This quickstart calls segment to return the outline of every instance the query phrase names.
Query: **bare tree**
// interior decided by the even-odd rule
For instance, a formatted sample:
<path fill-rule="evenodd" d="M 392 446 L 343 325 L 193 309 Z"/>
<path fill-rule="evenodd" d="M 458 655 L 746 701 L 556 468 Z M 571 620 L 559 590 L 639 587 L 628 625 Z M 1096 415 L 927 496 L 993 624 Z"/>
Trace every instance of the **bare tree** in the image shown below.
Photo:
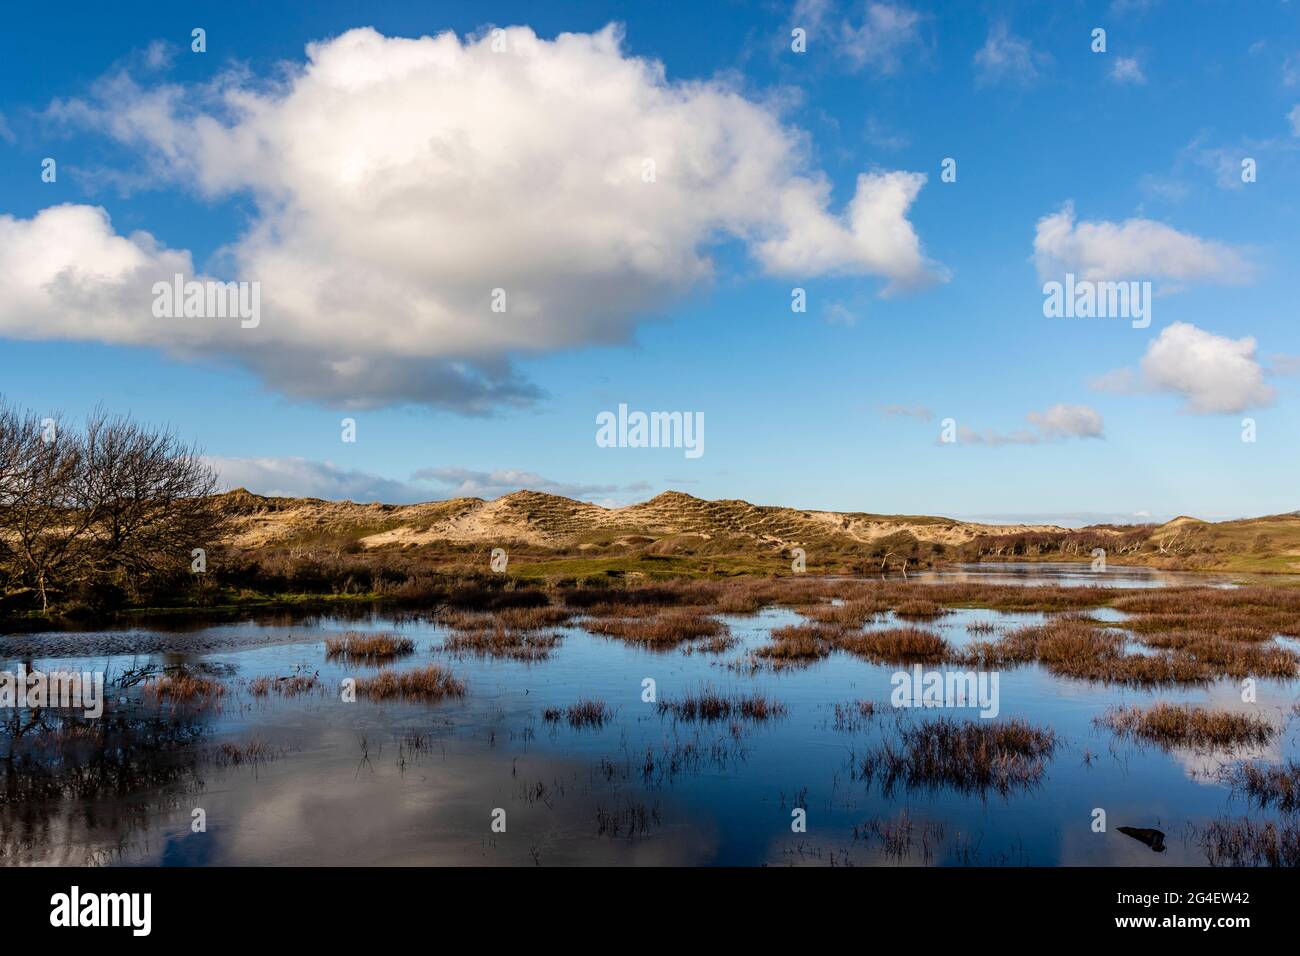
<path fill-rule="evenodd" d="M 79 496 L 84 458 L 80 441 L 56 419 L 38 420 L 35 415 L 6 410 L 3 444 L 5 449 L 0 458 L 6 462 L 3 532 L 15 566 L 13 576 L 18 579 L 19 591 L 35 589 L 43 610 L 48 610 L 50 592 L 57 589 L 61 570 L 73 559 L 77 545 L 96 516 Z"/>
<path fill-rule="evenodd" d="M 136 590 L 144 579 L 182 571 L 195 548 L 211 548 L 227 530 L 225 515 L 213 497 L 218 479 L 194 446 L 186 445 L 171 429 L 150 427 L 97 409 L 78 432 L 53 419 L 42 420 L 0 402 L 0 564 L 6 596 L 34 590 L 44 611 L 49 609 L 51 594 L 77 583 L 111 584 Z"/>
<path fill-rule="evenodd" d="M 217 474 L 202 458 L 198 447 L 185 444 L 172 429 L 144 426 L 125 417 L 110 417 L 98 410 L 88 420 L 83 439 L 86 505 L 96 515 L 86 531 L 91 546 L 88 557 L 93 574 L 133 585 L 145 576 L 175 572 L 189 564 L 193 548 L 211 548 L 223 535 L 227 526 L 224 513 L 212 497 L 217 489 Z"/>

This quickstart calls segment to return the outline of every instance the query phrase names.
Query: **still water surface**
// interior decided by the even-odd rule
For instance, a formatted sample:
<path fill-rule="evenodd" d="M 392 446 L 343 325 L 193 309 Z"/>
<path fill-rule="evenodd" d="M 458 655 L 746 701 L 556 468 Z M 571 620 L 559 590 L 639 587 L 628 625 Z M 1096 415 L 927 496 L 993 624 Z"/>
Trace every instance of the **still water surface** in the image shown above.
<path fill-rule="evenodd" d="M 1056 678 L 1034 665 L 1000 672 L 1000 718 L 1018 717 L 1055 731 L 1060 742 L 1037 786 L 1008 793 L 896 788 L 887 794 L 855 772 L 861 758 L 903 722 L 932 715 L 890 707 L 892 666 L 877 666 L 839 652 L 804 669 L 754 671 L 739 665 L 773 628 L 802 620 L 790 609 L 723 618 L 740 643 L 721 653 L 652 652 L 569 627 L 549 659 L 531 663 L 453 654 L 440 649 L 447 630 L 429 619 L 384 617 L 234 624 L 186 630 L 40 636 L 25 639 L 22 661 L 31 669 L 104 670 L 112 677 L 145 665 L 184 665 L 223 675 L 227 695 L 197 717 L 196 753 L 258 741 L 265 757 L 240 764 L 195 758 L 170 778 L 109 798 L 0 805 L 0 863 L 133 864 L 556 865 L 561 864 L 1204 865 L 1196 828 L 1217 817 L 1272 819 L 1223 782 L 1219 769 L 1243 758 L 1274 762 L 1300 757 L 1296 720 L 1288 720 L 1300 689 L 1295 681 L 1259 681 L 1255 704 L 1244 704 L 1234 682 L 1151 692 Z M 1235 754 L 1164 750 L 1117 739 L 1093 720 L 1114 704 L 1151 704 L 1155 699 L 1261 713 L 1283 730 L 1269 746 Z M 348 630 L 397 632 L 414 639 L 417 650 L 394 667 L 443 663 L 469 684 L 467 697 L 435 704 L 340 702 L 338 683 L 376 668 L 325 660 L 324 638 Z M 766 693 L 789 708 L 783 717 L 761 724 L 680 724 L 642 700 L 643 679 L 654 678 L 661 701 L 708 684 L 723 692 Z M 1115 568 L 1100 578 L 1075 564 L 975 567 L 922 575 L 919 579 L 1150 587 L 1189 583 L 1230 586 L 1230 579 Z M 962 609 L 933 624 L 954 645 L 970 641 L 973 624 L 1007 628 L 1044 620 L 1041 614 Z M 600 698 L 615 712 L 604 727 L 577 729 L 543 720 L 544 709 Z M 249 694 L 249 679 L 318 673 L 324 689 L 295 698 Z M 1167 835 L 1163 854 L 1118 832 L 1118 826 L 1158 828 Z M 876 717 L 837 720 L 835 705 L 874 701 Z M 121 692 L 127 708 L 157 710 L 134 688 Z M 806 809 L 807 832 L 791 832 L 793 809 Z M 96 657 L 68 652 L 78 645 L 108 648 Z M 1096 808 L 1106 810 L 1107 832 L 1092 829 Z M 206 833 L 191 830 L 196 808 L 206 814 Z M 0 646 L 0 670 L 20 663 Z M 491 829 L 497 809 L 505 811 L 505 833 Z M 1104 609 L 1092 613 L 1122 625 L 1122 614 Z M 948 716 L 977 720 L 976 710 L 955 710 Z"/>

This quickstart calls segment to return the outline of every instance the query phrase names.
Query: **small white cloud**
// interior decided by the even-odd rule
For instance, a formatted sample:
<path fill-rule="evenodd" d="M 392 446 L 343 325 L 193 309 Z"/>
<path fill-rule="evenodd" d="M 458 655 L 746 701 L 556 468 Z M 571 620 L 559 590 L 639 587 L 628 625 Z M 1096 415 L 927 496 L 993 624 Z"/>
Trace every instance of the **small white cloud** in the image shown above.
<path fill-rule="evenodd" d="M 841 302 L 831 302 L 824 311 L 825 322 L 832 325 L 855 326 L 858 320 L 858 315 Z"/>
<path fill-rule="evenodd" d="M 998 23 L 990 30 L 984 46 L 975 54 L 974 61 L 978 83 L 985 85 L 1002 83 L 1025 85 L 1032 83 L 1040 74 L 1039 67 L 1050 61 L 1048 56 L 1034 52 L 1028 40 L 1012 34 L 1005 23 Z"/>
<path fill-rule="evenodd" d="M 1134 394 L 1143 390 L 1135 370 L 1130 368 L 1118 368 L 1093 378 L 1089 384 L 1094 391 L 1124 394 Z"/>
<path fill-rule="evenodd" d="M 1103 375 L 1091 384 L 1097 390 L 1127 392 L 1161 392 L 1179 395 L 1184 399 L 1183 411 L 1198 414 L 1235 414 L 1252 407 L 1267 406 L 1275 400 L 1276 390 L 1265 381 L 1265 370 L 1256 357 L 1255 338 L 1231 339 L 1208 332 L 1188 323 L 1177 322 L 1166 327 L 1150 345 L 1140 363 L 1140 371 L 1122 369 Z"/>
<path fill-rule="evenodd" d="M 1288 114 L 1288 119 L 1291 125 L 1292 135 L 1296 136 L 1300 136 L 1300 104 L 1296 104 Z"/>
<path fill-rule="evenodd" d="M 933 417 L 933 411 L 928 407 L 921 405 L 890 404 L 881 406 L 880 411 L 887 416 L 896 417 L 910 417 L 919 419 L 923 421 L 930 421 Z"/>
<path fill-rule="evenodd" d="M 1287 87 L 1300 85 L 1300 53 L 1295 53 L 1290 56 L 1283 62 L 1282 71 L 1282 82 Z"/>
<path fill-rule="evenodd" d="M 907 49 L 919 42 L 918 26 L 921 16 L 913 10 L 892 3 L 871 2 L 867 4 L 865 20 L 857 25 L 847 21 L 842 26 L 839 50 L 846 56 L 855 69 L 870 68 L 882 74 L 896 72 Z"/>
<path fill-rule="evenodd" d="M 964 444 L 993 446 L 1016 445 L 1035 445 L 1047 442 L 1076 438 L 1104 438 L 1104 422 L 1101 415 L 1086 405 L 1056 404 L 1041 412 L 1031 411 L 1026 416 L 1026 420 L 1034 427 L 1010 432 L 1001 432 L 991 429 L 977 430 L 962 426 L 958 427 L 958 442 Z"/>
<path fill-rule="evenodd" d="M 831 0 L 797 0 L 792 12 L 792 26 L 804 28 L 813 39 L 818 38 L 832 11 L 832 5 Z"/>
<path fill-rule="evenodd" d="M 152 70 L 163 70 L 170 67 L 177 49 L 171 44 L 163 40 L 153 40 L 143 54 L 143 62 L 146 68 Z"/>
<path fill-rule="evenodd" d="M 1176 392 L 1186 398 L 1186 410 L 1197 413 L 1237 413 L 1250 407 L 1272 404 L 1276 390 L 1264 381 L 1263 369 L 1255 357 L 1256 341 L 1251 337 L 1234 340 L 1204 331 L 1191 324 L 1178 322 L 1166 327 L 1150 346 L 1140 365 L 1144 378 L 1154 389 Z"/>
<path fill-rule="evenodd" d="M 1125 83 L 1139 85 L 1146 83 L 1146 77 L 1137 59 L 1130 57 L 1118 57 L 1114 59 L 1109 78 L 1118 83 Z"/>
<path fill-rule="evenodd" d="M 1067 202 L 1061 210 L 1038 220 L 1034 243 L 1034 257 L 1040 279 L 1057 278 L 1068 271 L 1090 281 L 1131 279 L 1192 281 L 1197 280 L 1233 283 L 1249 281 L 1254 271 L 1238 251 L 1227 245 L 1195 236 L 1150 219 L 1131 218 L 1119 223 L 1107 221 L 1076 221 L 1073 203 Z"/>
<path fill-rule="evenodd" d="M 16 142 L 16 137 L 9 127 L 3 114 L 0 112 L 0 140 L 10 143 Z"/>
<path fill-rule="evenodd" d="M 1043 412 L 1030 412 L 1027 416 L 1027 420 L 1036 427 L 1045 438 L 1104 438 L 1104 423 L 1101 415 L 1088 406 L 1069 404 L 1055 404 Z"/>

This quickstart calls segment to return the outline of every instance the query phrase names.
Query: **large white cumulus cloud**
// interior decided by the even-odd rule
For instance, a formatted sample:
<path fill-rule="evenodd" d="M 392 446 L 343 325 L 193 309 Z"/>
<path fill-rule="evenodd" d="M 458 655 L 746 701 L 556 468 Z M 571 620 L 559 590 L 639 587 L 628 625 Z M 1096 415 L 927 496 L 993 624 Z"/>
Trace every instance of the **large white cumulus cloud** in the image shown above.
<path fill-rule="evenodd" d="M 167 278 L 186 253 L 161 249 L 148 236 L 118 237 L 102 213 L 85 207 L 46 211 L 32 220 L 2 220 L 1 280 L 24 286 L 27 316 L 0 301 L 0 335 L 33 334 L 31 312 L 64 314 L 55 334 L 122 342 L 149 342 L 171 349 L 201 349 L 245 364 L 272 387 L 294 396 L 359 406 L 417 402 L 479 410 L 532 397 L 532 388 L 511 369 L 514 358 L 568 347 L 626 341 L 637 322 L 713 273 L 708 251 L 716 240 L 739 239 L 768 273 L 803 278 L 826 273 L 877 276 L 886 295 L 942 278 L 943 270 L 927 260 L 907 214 L 926 177 L 903 171 L 864 172 L 844 211 L 832 209 L 829 182 L 808 160 L 806 138 L 773 111 L 723 82 L 670 82 L 659 62 L 625 55 L 617 28 L 590 34 L 564 34 L 549 42 L 523 27 L 464 41 L 451 33 L 415 39 L 385 37 L 367 27 L 307 47 L 307 62 L 273 84 L 230 73 L 207 87 L 140 87 L 126 75 L 108 79 L 89 98 L 53 103 L 51 116 L 96 128 L 140 151 L 154 174 L 212 197 L 251 195 L 255 211 L 251 224 L 227 249 L 234 278 L 261 281 L 262 317 L 257 330 L 208 323 L 190 329 L 148 323 L 141 278 Z M 47 249 L 40 285 L 24 279 L 24 244 L 46 230 L 56 214 L 68 255 Z M 68 314 L 67 301 L 92 290 L 98 306 Z M 493 289 L 505 289 L 507 312 L 491 311 Z"/>

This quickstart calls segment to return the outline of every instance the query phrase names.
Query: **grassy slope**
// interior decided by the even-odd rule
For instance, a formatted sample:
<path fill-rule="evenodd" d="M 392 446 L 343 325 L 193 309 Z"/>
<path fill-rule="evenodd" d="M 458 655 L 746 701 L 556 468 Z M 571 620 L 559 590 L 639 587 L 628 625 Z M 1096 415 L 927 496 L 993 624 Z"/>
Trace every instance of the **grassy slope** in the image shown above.
<path fill-rule="evenodd" d="M 978 559 L 970 538 L 979 533 L 1026 534 L 1028 546 L 982 560 L 1089 560 L 1090 547 L 1041 551 L 1036 540 L 1064 540 L 1075 534 L 1109 535 L 1133 529 L 1040 529 L 984 528 L 933 516 L 884 516 L 862 513 L 827 516 L 797 509 L 754 505 L 741 501 L 704 501 L 675 491 L 615 512 L 552 495 L 518 493 L 488 504 L 473 498 L 411 506 L 363 505 L 295 499 L 267 499 L 237 491 L 237 502 L 249 526 L 266 531 L 247 553 L 279 552 L 364 554 L 379 562 L 398 556 L 442 569 L 484 566 L 492 547 L 505 547 L 510 554 L 509 574 L 527 579 L 638 576 L 654 577 L 789 573 L 793 546 L 806 550 L 808 572 L 874 571 L 888 553 L 891 568 L 907 554 L 912 567 Z M 1213 523 L 1184 518 L 1146 529 L 1148 536 L 1137 551 L 1107 547 L 1109 563 L 1175 569 L 1238 572 L 1300 572 L 1300 513 Z M 495 508 L 479 540 L 436 540 L 376 545 L 375 536 L 398 528 L 430 533 L 444 518 Z"/>
<path fill-rule="evenodd" d="M 1153 553 L 1142 557 L 1155 566 L 1210 570 L 1265 572 L 1300 572 L 1300 514 L 1289 514 L 1214 523 L 1191 521 L 1161 527 L 1149 539 Z M 1165 554 L 1159 551 L 1161 544 L 1166 548 Z"/>

